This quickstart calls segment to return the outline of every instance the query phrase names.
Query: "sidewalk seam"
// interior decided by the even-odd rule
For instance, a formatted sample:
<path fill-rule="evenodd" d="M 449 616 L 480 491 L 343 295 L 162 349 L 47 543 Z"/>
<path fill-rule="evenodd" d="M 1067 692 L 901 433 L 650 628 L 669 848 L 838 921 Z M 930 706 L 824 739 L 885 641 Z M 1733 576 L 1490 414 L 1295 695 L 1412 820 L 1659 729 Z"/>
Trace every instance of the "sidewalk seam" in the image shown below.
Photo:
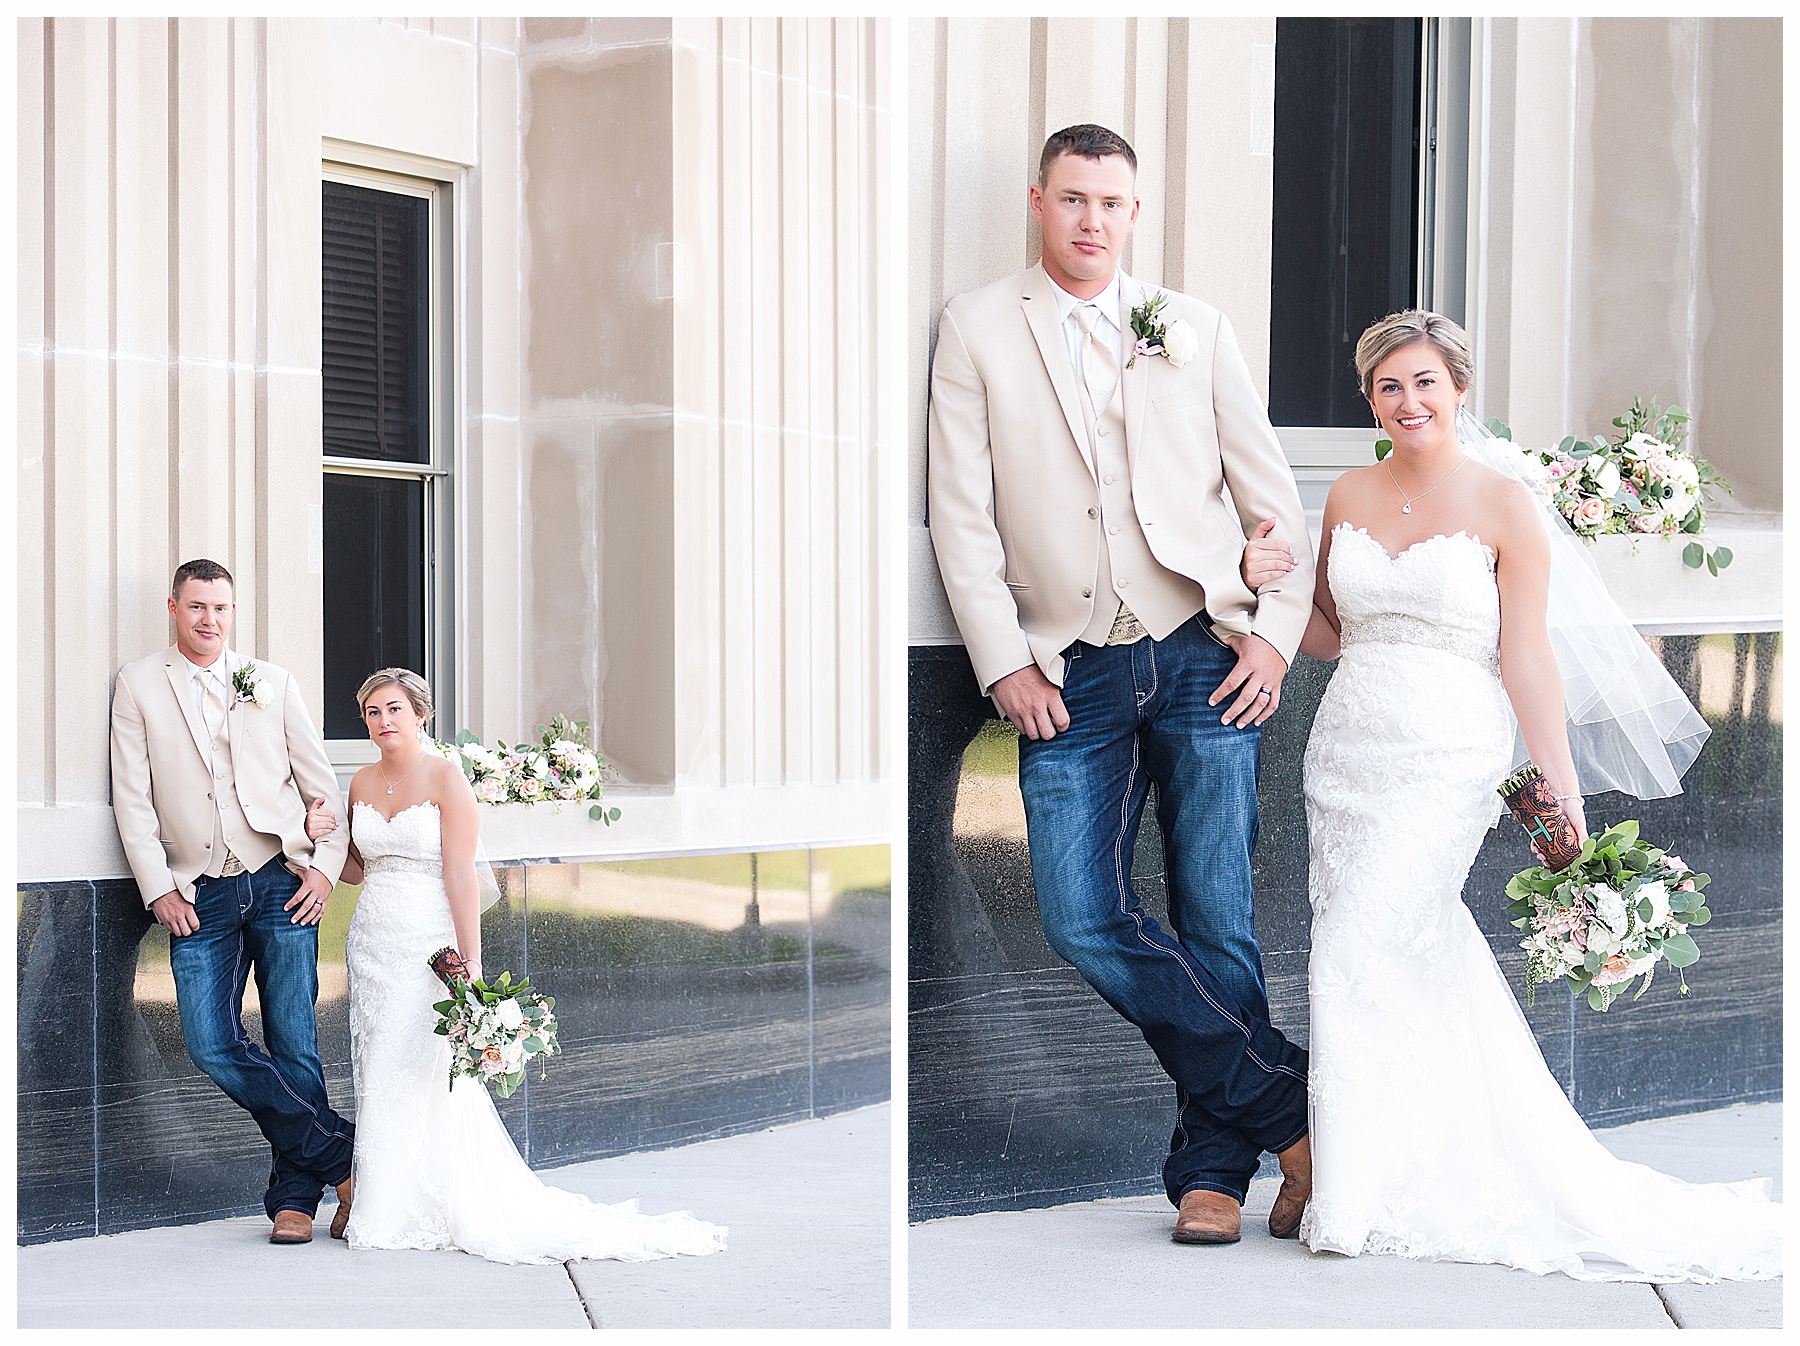
<path fill-rule="evenodd" d="M 1683 1330 L 1687 1326 L 1682 1320 L 1676 1308 L 1669 1299 L 1665 1291 L 1665 1287 L 1660 1284 L 1652 1284 L 1651 1288 L 1675 1328 Z"/>
<path fill-rule="evenodd" d="M 576 1295 L 578 1302 L 592 1329 L 598 1330 L 600 1326 L 594 1311 L 589 1305 L 574 1274 L 572 1262 L 565 1261 L 562 1265 L 565 1272 Z"/>

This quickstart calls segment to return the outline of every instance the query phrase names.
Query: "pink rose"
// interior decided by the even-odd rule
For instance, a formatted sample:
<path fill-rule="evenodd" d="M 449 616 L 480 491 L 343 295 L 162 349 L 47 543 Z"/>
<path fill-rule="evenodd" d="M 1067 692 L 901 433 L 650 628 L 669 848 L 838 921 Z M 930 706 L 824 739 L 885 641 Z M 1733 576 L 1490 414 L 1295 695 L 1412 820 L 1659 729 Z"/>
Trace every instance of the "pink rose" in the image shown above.
<path fill-rule="evenodd" d="M 1609 506 L 1603 501 L 1593 498 L 1588 498 L 1579 504 L 1574 513 L 1573 522 L 1579 528 L 1596 528 L 1604 523 L 1609 513 Z"/>

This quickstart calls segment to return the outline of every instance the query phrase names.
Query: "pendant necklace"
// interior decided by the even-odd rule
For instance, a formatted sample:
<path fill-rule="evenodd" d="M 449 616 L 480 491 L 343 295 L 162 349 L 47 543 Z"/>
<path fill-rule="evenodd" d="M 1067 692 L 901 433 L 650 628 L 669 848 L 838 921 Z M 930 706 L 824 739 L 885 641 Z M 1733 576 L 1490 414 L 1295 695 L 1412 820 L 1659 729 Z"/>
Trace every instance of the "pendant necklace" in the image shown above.
<path fill-rule="evenodd" d="M 421 750 L 414 764 L 399 780 L 387 785 L 386 793 L 391 796 L 397 787 L 402 784 L 418 767 L 426 754 Z M 377 765 L 384 781 L 388 779 L 383 765 L 378 760 Z"/>
<path fill-rule="evenodd" d="M 1409 496 L 1399 484 L 1392 470 L 1391 460 L 1384 460 L 1391 480 L 1405 501 L 1401 509 L 1404 514 L 1411 515 L 1413 502 L 1441 486 L 1457 473 L 1469 460 L 1467 456 L 1463 456 L 1456 467 L 1441 480 L 1417 495 Z"/>

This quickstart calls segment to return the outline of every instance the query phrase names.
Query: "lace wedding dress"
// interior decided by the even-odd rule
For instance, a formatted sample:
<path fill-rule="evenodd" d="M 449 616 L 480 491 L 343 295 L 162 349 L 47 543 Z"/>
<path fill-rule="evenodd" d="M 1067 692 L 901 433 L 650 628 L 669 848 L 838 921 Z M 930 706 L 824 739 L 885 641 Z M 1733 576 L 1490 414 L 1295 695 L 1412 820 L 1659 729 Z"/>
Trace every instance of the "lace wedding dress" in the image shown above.
<path fill-rule="evenodd" d="M 347 937 L 353 1075 L 357 1102 L 354 1201 L 345 1237 L 353 1248 L 458 1249 L 502 1263 L 545 1263 L 580 1258 L 637 1260 L 722 1250 L 727 1230 L 682 1213 L 654 1216 L 638 1213 L 635 1202 L 605 1206 L 543 1183 L 522 1161 L 483 1084 L 465 1078 L 448 1087 L 450 1054 L 447 1039 L 433 1032 L 444 987 L 426 963 L 435 950 L 456 942 L 443 881 L 440 815 L 435 803 L 418 804 L 388 819 L 363 801 L 353 807 L 354 839 L 365 863 L 366 879 Z"/>
<path fill-rule="evenodd" d="M 1472 862 L 1501 805 L 1494 789 L 1509 768 L 1514 731 L 1498 672 L 1499 602 L 1491 551 L 1467 533 L 1434 537 L 1392 557 L 1369 534 L 1343 523 L 1333 534 L 1328 576 L 1342 628 L 1343 656 L 1321 702 L 1304 758 L 1312 908 L 1310 1117 L 1315 1186 L 1300 1235 L 1314 1251 L 1492 1263 L 1592 1280 L 1707 1281 L 1780 1275 L 1782 1207 L 1765 1199 L 1762 1181 L 1696 1186 L 1616 1158 L 1591 1135 L 1546 1067 L 1526 1020 L 1459 893 Z"/>

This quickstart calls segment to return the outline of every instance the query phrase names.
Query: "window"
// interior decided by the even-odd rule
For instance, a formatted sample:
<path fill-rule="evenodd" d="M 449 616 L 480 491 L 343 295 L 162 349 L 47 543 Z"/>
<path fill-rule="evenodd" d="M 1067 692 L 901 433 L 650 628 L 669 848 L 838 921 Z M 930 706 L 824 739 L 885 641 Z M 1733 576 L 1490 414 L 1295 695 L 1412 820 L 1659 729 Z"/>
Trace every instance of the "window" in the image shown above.
<path fill-rule="evenodd" d="M 1372 461 L 1372 419 L 1354 373 L 1354 349 L 1367 325 L 1395 309 L 1422 304 L 1464 321 L 1467 258 L 1471 24 L 1467 19 L 1279 19 L 1277 23 L 1270 338 L 1270 409 L 1308 508 L 1320 508 L 1331 481 L 1345 468 Z"/>
<path fill-rule="evenodd" d="M 447 268 L 444 184 L 331 165 L 322 186 L 322 285 L 324 636 L 324 732 L 339 762 L 354 761 L 370 753 L 355 705 L 355 692 L 370 672 L 385 666 L 411 667 L 431 681 L 448 728 L 450 658 L 445 656 L 450 521 L 444 327 Z"/>
<path fill-rule="evenodd" d="M 1276 127 L 1272 240 L 1270 415 L 1278 425 L 1364 427 L 1371 421 L 1352 367 L 1355 343 L 1369 323 L 1415 300 L 1418 143 L 1420 96 L 1419 21 L 1412 19 L 1280 19 L 1276 27 Z"/>

